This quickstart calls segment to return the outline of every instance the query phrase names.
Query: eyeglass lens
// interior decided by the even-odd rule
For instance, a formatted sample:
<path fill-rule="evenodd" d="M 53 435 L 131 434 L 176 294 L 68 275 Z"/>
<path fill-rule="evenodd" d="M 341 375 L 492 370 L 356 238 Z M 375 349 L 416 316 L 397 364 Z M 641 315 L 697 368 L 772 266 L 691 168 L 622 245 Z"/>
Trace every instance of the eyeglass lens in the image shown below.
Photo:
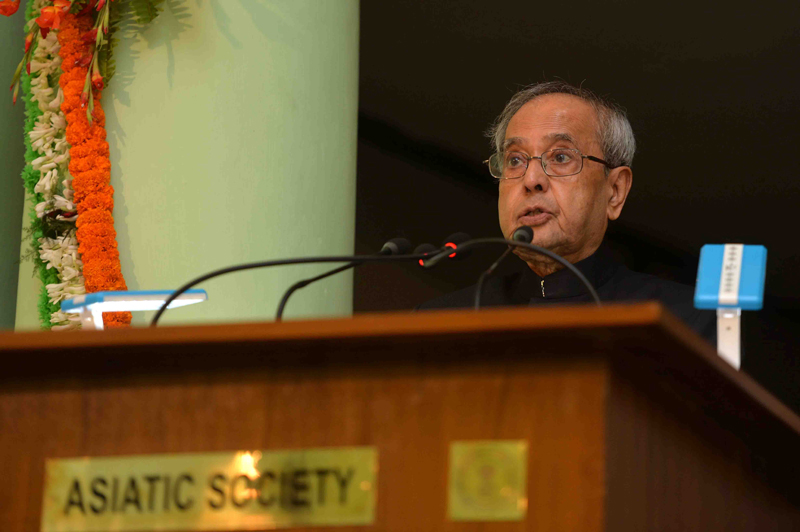
<path fill-rule="evenodd" d="M 583 165 L 583 159 L 580 153 L 572 149 L 561 148 L 547 151 L 541 155 L 541 163 L 546 174 L 553 176 L 567 176 L 579 173 Z M 508 179 L 522 177 L 525 173 L 529 164 L 533 159 L 522 153 L 512 151 L 499 154 L 495 153 L 490 160 L 490 173 L 495 177 Z"/>

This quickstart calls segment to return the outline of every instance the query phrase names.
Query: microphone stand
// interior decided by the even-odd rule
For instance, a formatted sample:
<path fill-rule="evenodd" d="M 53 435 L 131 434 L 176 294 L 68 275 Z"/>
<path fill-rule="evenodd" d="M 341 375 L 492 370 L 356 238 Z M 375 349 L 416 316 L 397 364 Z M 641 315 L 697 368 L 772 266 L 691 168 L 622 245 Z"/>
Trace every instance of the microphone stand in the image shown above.
<path fill-rule="evenodd" d="M 312 278 L 301 280 L 292 285 L 283 295 L 279 304 L 276 315 L 276 321 L 282 321 L 282 317 L 287 303 L 292 294 L 296 291 L 312 283 L 363 264 L 361 261 L 354 261 L 350 263 L 321 274 Z"/>
<path fill-rule="evenodd" d="M 417 261 L 430 256 L 425 254 L 418 254 L 414 255 L 395 255 L 337 256 L 324 256 L 283 259 L 241 264 L 220 269 L 213 271 L 196 278 L 181 286 L 168 297 L 151 320 L 150 327 L 155 327 L 168 306 L 178 297 L 191 288 L 207 280 L 229 273 L 266 267 L 299 264 L 307 264 L 341 262 L 357 262 L 361 263 L 370 262 L 390 262 Z"/>
<path fill-rule="evenodd" d="M 323 273 L 311 278 L 301 280 L 292 285 L 283 295 L 279 304 L 276 316 L 276 321 L 280 322 L 288 300 L 294 292 L 317 281 L 358 266 L 363 263 L 360 261 L 353 261 L 348 264 Z M 399 237 L 388 240 L 383 246 L 378 255 L 386 256 L 393 255 L 406 255 L 411 249 L 411 243 L 405 238 Z"/>
<path fill-rule="evenodd" d="M 475 291 L 474 302 L 474 310 L 479 310 L 482 293 L 483 285 L 485 281 L 495 270 L 502 261 L 508 256 L 512 249 L 510 246 L 504 252 L 487 270 L 483 272 L 479 278 Z M 531 243 L 534 236 L 533 230 L 529 227 L 523 226 L 514 231 L 511 240 L 523 243 Z"/>
<path fill-rule="evenodd" d="M 474 304 L 474 310 L 479 310 L 483 287 L 485 281 L 494 271 L 503 260 L 511 253 L 512 249 L 508 248 L 491 266 L 480 275 L 475 291 Z"/>

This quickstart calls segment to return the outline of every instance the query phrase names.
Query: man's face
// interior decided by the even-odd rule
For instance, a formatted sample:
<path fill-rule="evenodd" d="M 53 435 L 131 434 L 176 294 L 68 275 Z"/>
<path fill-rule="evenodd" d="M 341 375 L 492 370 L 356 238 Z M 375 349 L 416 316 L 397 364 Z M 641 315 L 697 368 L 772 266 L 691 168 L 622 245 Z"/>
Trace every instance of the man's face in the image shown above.
<path fill-rule="evenodd" d="M 520 226 L 530 226 L 534 232 L 533 243 L 559 254 L 572 262 L 576 262 L 592 254 L 602 241 L 609 218 L 616 218 L 621 210 L 621 203 L 616 210 L 609 207 L 614 194 L 614 187 L 610 185 L 602 164 L 585 159 L 581 173 L 567 177 L 551 177 L 546 175 L 538 159 L 532 159 L 523 177 L 500 181 L 498 206 L 500 226 L 507 240 Z M 538 97 L 524 105 L 512 118 L 507 128 L 505 151 L 516 151 L 531 156 L 540 156 L 543 152 L 556 148 L 578 149 L 585 155 L 604 157 L 597 136 L 597 120 L 595 111 L 588 103 L 574 96 L 562 94 L 551 94 Z M 537 259 L 522 250 L 519 254 L 523 259 Z M 627 188 L 621 202 L 627 194 Z"/>

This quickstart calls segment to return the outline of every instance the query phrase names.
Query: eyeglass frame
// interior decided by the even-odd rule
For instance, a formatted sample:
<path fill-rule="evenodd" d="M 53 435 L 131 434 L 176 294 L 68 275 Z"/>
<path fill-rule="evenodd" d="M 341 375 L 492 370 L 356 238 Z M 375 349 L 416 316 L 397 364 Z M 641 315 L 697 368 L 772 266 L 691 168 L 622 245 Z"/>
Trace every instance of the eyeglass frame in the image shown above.
<path fill-rule="evenodd" d="M 579 174 L 582 170 L 584 165 L 582 160 L 587 159 L 591 161 L 600 163 L 610 169 L 614 169 L 624 165 L 614 166 L 606 161 L 597 157 L 589 155 L 585 155 L 579 150 L 575 148 L 554 148 L 544 152 L 538 156 L 529 156 L 523 152 L 513 151 L 519 154 L 526 160 L 526 165 L 522 175 L 515 177 L 500 177 L 494 176 L 491 172 L 491 164 L 490 166 L 491 157 L 498 156 L 504 152 L 496 152 L 488 159 L 482 162 L 489 167 L 490 173 L 494 179 L 500 180 L 519 179 L 525 176 L 529 167 L 530 160 L 539 159 L 544 173 L 550 177 L 568 177 Z M 543 156 L 548 153 L 557 150 L 564 150 L 573 152 L 581 156 L 581 167 L 577 172 L 569 174 L 555 175 L 548 174 L 543 158 Z"/>

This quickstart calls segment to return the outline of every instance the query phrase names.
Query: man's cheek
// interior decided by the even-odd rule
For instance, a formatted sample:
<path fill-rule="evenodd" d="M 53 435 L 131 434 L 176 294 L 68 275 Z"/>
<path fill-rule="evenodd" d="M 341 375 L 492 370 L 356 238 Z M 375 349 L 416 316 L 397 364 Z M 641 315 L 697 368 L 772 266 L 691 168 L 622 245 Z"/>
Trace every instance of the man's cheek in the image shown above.
<path fill-rule="evenodd" d="M 508 230 L 509 226 L 513 223 L 512 217 L 513 209 L 509 205 L 509 198 L 501 192 L 498 202 L 498 211 L 501 228 L 504 232 Z"/>

